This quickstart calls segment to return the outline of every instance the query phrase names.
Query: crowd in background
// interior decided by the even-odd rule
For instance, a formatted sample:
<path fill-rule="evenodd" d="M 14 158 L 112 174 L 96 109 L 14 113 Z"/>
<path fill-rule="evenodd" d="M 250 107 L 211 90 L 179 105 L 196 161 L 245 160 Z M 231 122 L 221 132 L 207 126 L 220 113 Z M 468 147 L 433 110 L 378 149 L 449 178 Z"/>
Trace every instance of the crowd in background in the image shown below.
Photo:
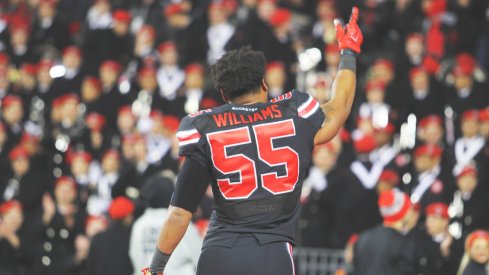
<path fill-rule="evenodd" d="M 413 202 L 414 214 L 407 227 L 414 233 L 400 232 L 415 246 L 409 274 L 456 274 L 465 250 L 472 248 L 476 238 L 464 245 L 466 237 L 475 230 L 489 230 L 489 86 L 486 73 L 489 69 L 489 2 L 481 0 L 187 0 L 7 0 L 0 4 L 0 274 L 139 274 L 139 268 L 149 265 L 159 229 L 165 216 L 180 163 L 175 135 L 181 118 L 194 112 L 224 104 L 210 80 L 210 66 L 227 51 L 247 45 L 264 52 L 268 62 L 265 78 L 272 98 L 297 87 L 325 103 L 329 99 L 340 56 L 335 36 L 334 17 L 347 21 L 352 5 L 360 7 L 359 25 L 365 38 L 358 61 L 357 93 L 351 115 L 340 134 L 330 143 L 315 148 L 312 167 L 304 184 L 302 197 L 303 211 L 298 230 L 298 246 L 342 249 L 353 245 L 357 235 L 383 223 L 383 217 L 378 205 L 379 194 L 387 190 L 401 190 Z M 168 266 L 170 274 L 193 274 L 201 244 L 212 209 L 212 194 L 208 191 L 184 240 Z M 478 231 L 483 240 L 478 262 L 482 266 L 489 261 L 489 240 L 486 231 Z"/>

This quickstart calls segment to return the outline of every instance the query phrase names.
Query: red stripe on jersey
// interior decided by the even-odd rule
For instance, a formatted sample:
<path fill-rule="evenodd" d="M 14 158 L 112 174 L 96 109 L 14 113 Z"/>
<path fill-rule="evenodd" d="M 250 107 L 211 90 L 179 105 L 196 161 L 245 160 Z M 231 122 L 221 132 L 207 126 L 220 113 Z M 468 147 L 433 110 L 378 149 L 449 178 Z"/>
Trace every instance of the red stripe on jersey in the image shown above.
<path fill-rule="evenodd" d="M 200 139 L 201 135 L 198 132 L 184 137 L 178 137 L 178 141 L 181 142 L 190 141 L 188 140 L 196 139 Z"/>
<path fill-rule="evenodd" d="M 304 109 L 300 111 L 298 115 L 302 117 L 309 113 L 311 111 L 316 107 L 317 101 L 314 99 L 312 99 L 308 105 Z"/>

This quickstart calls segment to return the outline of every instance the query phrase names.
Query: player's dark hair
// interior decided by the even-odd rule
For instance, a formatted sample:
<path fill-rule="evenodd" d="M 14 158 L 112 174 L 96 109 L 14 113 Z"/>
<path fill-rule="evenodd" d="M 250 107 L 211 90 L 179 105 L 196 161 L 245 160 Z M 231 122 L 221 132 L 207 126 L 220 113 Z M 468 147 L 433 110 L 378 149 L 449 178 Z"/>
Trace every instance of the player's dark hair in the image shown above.
<path fill-rule="evenodd" d="M 220 91 L 229 99 L 233 99 L 248 93 L 259 91 L 264 76 L 266 60 L 264 54 L 260 51 L 254 51 L 248 46 L 235 50 L 229 51 L 218 60 L 211 68 L 212 79 L 216 88 Z"/>

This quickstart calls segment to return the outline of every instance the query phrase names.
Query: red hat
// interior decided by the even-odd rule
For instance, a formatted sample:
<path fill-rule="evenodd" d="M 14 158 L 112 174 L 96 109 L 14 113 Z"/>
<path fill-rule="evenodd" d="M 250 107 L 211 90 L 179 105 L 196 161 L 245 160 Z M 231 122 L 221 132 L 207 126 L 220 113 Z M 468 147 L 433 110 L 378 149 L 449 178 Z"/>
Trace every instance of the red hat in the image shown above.
<path fill-rule="evenodd" d="M 430 124 L 435 124 L 441 126 L 442 124 L 442 119 L 440 116 L 436 115 L 430 115 L 425 117 L 420 120 L 419 125 L 420 128 L 424 128 Z"/>
<path fill-rule="evenodd" d="M 90 163 L 92 159 L 92 156 L 88 153 L 84 151 L 77 151 L 72 153 L 70 159 L 71 159 L 71 163 L 75 158 L 79 158 L 81 159 L 85 162 Z"/>
<path fill-rule="evenodd" d="M 411 40 L 414 39 L 419 40 L 423 40 L 423 35 L 420 33 L 412 33 L 407 36 L 407 40 Z"/>
<path fill-rule="evenodd" d="M 24 132 L 21 137 L 20 142 L 22 144 L 26 142 L 39 142 L 40 140 L 40 138 L 38 136 L 27 133 L 29 132 Z"/>
<path fill-rule="evenodd" d="M 185 68 L 185 72 L 186 74 L 190 74 L 194 73 L 203 74 L 204 72 L 204 68 L 201 64 L 195 63 L 194 63 L 187 65 Z"/>
<path fill-rule="evenodd" d="M 55 108 L 60 107 L 63 103 L 63 96 L 60 96 L 58 97 L 54 99 L 53 99 L 52 103 L 52 107 Z"/>
<path fill-rule="evenodd" d="M 469 250 L 472 246 L 476 239 L 485 239 L 489 244 L 489 231 L 483 230 L 476 230 L 469 234 L 466 239 L 466 243 L 465 246 L 466 250 Z"/>
<path fill-rule="evenodd" d="M 425 73 L 425 74 L 427 73 L 426 69 L 422 66 L 417 66 L 419 67 L 415 67 L 411 69 L 409 75 L 410 79 L 413 79 L 417 74 L 421 73 Z"/>
<path fill-rule="evenodd" d="M 395 132 L 395 128 L 394 124 L 393 124 L 389 122 L 386 126 L 382 127 L 374 127 L 374 131 L 379 132 L 386 133 L 391 135 Z"/>
<path fill-rule="evenodd" d="M 9 156 L 8 154 L 10 160 L 16 160 L 20 158 L 29 158 L 29 154 L 27 150 L 23 147 L 22 146 L 18 146 L 16 147 L 15 147 L 9 152 Z"/>
<path fill-rule="evenodd" d="M 151 110 L 150 115 L 149 113 L 149 117 L 153 120 L 161 120 L 163 117 L 164 116 L 162 112 L 158 110 Z"/>
<path fill-rule="evenodd" d="M 45 69 L 50 70 L 53 66 L 54 64 L 52 60 L 46 59 L 41 59 L 37 65 L 38 69 L 38 71 L 41 70 Z"/>
<path fill-rule="evenodd" d="M 114 12 L 112 16 L 114 20 L 120 22 L 125 23 L 129 23 L 131 20 L 131 14 L 129 11 L 120 9 Z"/>
<path fill-rule="evenodd" d="M 385 90 L 386 85 L 384 81 L 376 80 L 371 80 L 367 82 L 367 86 L 366 84 L 365 90 L 367 93 L 373 90 L 380 90 L 384 92 Z"/>
<path fill-rule="evenodd" d="M 381 193 L 378 202 L 379 208 L 382 216 L 384 220 L 384 224 L 388 224 L 397 222 L 403 219 L 410 209 L 412 204 L 409 197 L 404 193 L 396 189 L 392 189 Z"/>
<path fill-rule="evenodd" d="M 440 146 L 432 144 L 426 144 L 419 146 L 415 151 L 415 157 L 418 157 L 423 155 L 427 155 L 432 158 L 437 158 L 441 156 L 443 152 L 443 150 Z"/>
<path fill-rule="evenodd" d="M 63 56 L 70 54 L 76 55 L 77 57 L 81 57 L 82 54 L 80 48 L 79 48 L 75 46 L 69 46 L 65 48 L 64 48 L 63 52 Z"/>
<path fill-rule="evenodd" d="M 358 138 L 354 138 L 354 144 L 355 150 L 359 153 L 369 153 L 374 150 L 377 146 L 376 141 L 373 135 L 369 134 L 364 134 Z"/>
<path fill-rule="evenodd" d="M 104 69 L 110 70 L 117 71 L 115 72 L 119 73 L 121 69 L 121 64 L 116 61 L 112 60 L 107 60 L 103 62 L 100 67 L 100 70 L 106 70 Z"/>
<path fill-rule="evenodd" d="M 395 186 L 399 185 L 399 177 L 396 171 L 389 169 L 385 169 L 381 174 L 379 178 L 379 181 L 386 182 L 393 186 Z"/>
<path fill-rule="evenodd" d="M 77 103 L 79 102 L 79 98 L 77 94 L 73 93 L 70 93 L 65 95 L 60 98 L 61 102 L 61 104 L 64 104 L 69 101 L 76 101 Z"/>
<path fill-rule="evenodd" d="M 389 70 L 392 71 L 394 70 L 394 65 L 391 60 L 383 58 L 382 58 L 375 60 L 374 66 L 383 66 L 388 67 Z"/>
<path fill-rule="evenodd" d="M 444 203 L 438 202 L 436 202 L 428 205 L 425 210 L 426 216 L 435 215 L 439 216 L 445 219 L 447 219 L 449 218 L 448 207 L 449 206 Z"/>
<path fill-rule="evenodd" d="M 156 75 L 156 69 L 155 71 L 154 67 L 148 66 L 147 67 L 143 67 L 143 68 L 139 70 L 138 77 L 149 77 L 147 76 L 155 77 Z"/>
<path fill-rule="evenodd" d="M 338 44 L 336 43 L 330 43 L 325 46 L 324 50 L 326 54 L 331 53 L 340 53 L 340 49 Z"/>
<path fill-rule="evenodd" d="M 284 24 L 289 22 L 291 19 L 292 15 L 290 11 L 287 9 L 282 8 L 278 9 L 270 16 L 269 21 L 270 25 L 274 26 L 275 27 L 280 26 Z"/>
<path fill-rule="evenodd" d="M 475 57 L 468 53 L 461 53 L 456 56 L 456 64 L 464 66 L 469 69 L 472 70 L 476 67 L 477 63 Z"/>
<path fill-rule="evenodd" d="M 466 165 L 462 170 L 456 177 L 457 177 L 457 179 L 462 177 L 464 176 L 471 175 L 477 177 L 478 172 L 477 171 L 476 167 L 473 165 Z"/>
<path fill-rule="evenodd" d="M 92 76 L 89 76 L 85 77 L 84 81 L 88 83 L 94 87 L 98 92 L 101 92 L 102 88 L 102 85 L 100 81 L 97 77 Z"/>
<path fill-rule="evenodd" d="M 425 14 L 430 17 L 433 16 L 437 15 L 445 11 L 447 7 L 447 5 L 446 0 L 431 0 L 424 10 Z"/>
<path fill-rule="evenodd" d="M 164 116 L 162 120 L 163 122 L 164 127 L 173 132 L 177 132 L 178 129 L 180 124 L 180 120 L 176 117 L 171 115 L 166 115 L 168 116 Z"/>
<path fill-rule="evenodd" d="M 479 111 L 479 119 L 481 122 L 485 122 L 489 121 L 489 108 L 486 108 Z"/>
<path fill-rule="evenodd" d="M 54 188 L 56 188 L 60 185 L 65 184 L 69 185 L 71 188 L 76 189 L 77 187 L 77 185 L 75 181 L 72 177 L 64 175 L 56 179 L 54 186 Z"/>
<path fill-rule="evenodd" d="M 473 71 L 473 68 L 468 65 L 457 64 L 453 69 L 452 71 L 453 75 L 457 77 L 458 76 L 468 76 L 472 75 Z"/>
<path fill-rule="evenodd" d="M 22 105 L 22 101 L 21 98 L 15 95 L 8 95 L 3 98 L 2 103 L 3 108 L 6 108 L 13 104 L 15 104 Z"/>
<path fill-rule="evenodd" d="M 37 74 L 38 68 L 39 67 L 35 64 L 25 63 L 21 65 L 21 71 L 26 73 L 27 74 L 33 75 Z"/>
<path fill-rule="evenodd" d="M 171 50 L 176 51 L 176 46 L 175 42 L 171 41 L 165 41 L 167 42 L 163 42 L 159 45 L 158 50 L 161 53 L 166 52 L 164 51 Z"/>
<path fill-rule="evenodd" d="M 27 20 L 23 18 L 19 17 L 15 17 L 17 18 L 13 18 L 9 23 L 11 33 L 19 31 L 22 31 L 29 32 L 30 30 L 29 24 Z"/>
<path fill-rule="evenodd" d="M 109 208 L 108 212 L 110 216 L 113 220 L 120 220 L 132 214 L 135 208 L 134 203 L 129 199 L 125 197 L 120 196 L 120 197 L 115 198 L 112 202 Z"/>
<path fill-rule="evenodd" d="M 129 114 L 134 117 L 135 116 L 132 110 L 131 106 L 123 106 L 119 108 L 118 112 L 118 116 L 125 114 Z"/>
<path fill-rule="evenodd" d="M 184 8 L 183 8 L 182 4 L 174 3 L 173 4 L 167 5 L 165 8 L 164 13 L 167 17 L 182 13 L 184 12 Z"/>
<path fill-rule="evenodd" d="M 0 204 L 0 214 L 4 214 L 10 210 L 15 208 L 21 211 L 22 211 L 23 207 L 21 203 L 19 201 L 15 200 L 10 200 Z"/>
<path fill-rule="evenodd" d="M 462 117 L 462 121 L 470 120 L 474 120 L 478 121 L 479 119 L 479 111 L 475 109 L 471 109 L 464 112 L 463 111 Z"/>
<path fill-rule="evenodd" d="M 102 159 L 105 159 L 107 157 L 114 157 L 118 159 L 120 158 L 120 154 L 118 150 L 114 149 L 107 149 L 109 150 L 105 151 L 102 157 Z"/>
<path fill-rule="evenodd" d="M 279 69 L 283 71 L 284 69 L 285 71 L 285 67 L 283 63 L 282 62 L 274 61 L 273 62 L 269 62 L 266 66 L 266 71 L 274 69 Z"/>
<path fill-rule="evenodd" d="M 94 112 L 90 112 L 86 117 L 85 120 L 87 124 L 88 128 L 94 131 L 100 131 L 104 128 L 106 121 L 105 117 L 99 113 Z"/>
<path fill-rule="evenodd" d="M 0 52 L 0 65 L 8 65 L 9 61 L 9 56 L 6 54 L 2 52 L 1 54 Z"/>

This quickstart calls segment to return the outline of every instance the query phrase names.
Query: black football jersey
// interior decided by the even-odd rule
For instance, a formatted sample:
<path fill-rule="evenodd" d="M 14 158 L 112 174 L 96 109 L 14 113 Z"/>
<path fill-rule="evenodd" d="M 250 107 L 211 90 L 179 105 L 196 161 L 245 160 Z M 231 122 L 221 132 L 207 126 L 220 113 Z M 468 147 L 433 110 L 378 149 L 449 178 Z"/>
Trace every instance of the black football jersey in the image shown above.
<path fill-rule="evenodd" d="M 213 245 L 232 246 L 239 234 L 253 234 L 261 244 L 279 241 L 287 241 L 295 244 L 295 231 L 300 212 L 300 195 L 303 180 L 309 168 L 314 142 L 314 137 L 324 121 L 324 115 L 317 101 L 309 95 L 298 91 L 292 91 L 265 103 L 258 103 L 247 105 L 226 104 L 213 109 L 203 110 L 184 118 L 177 133 L 180 155 L 196 158 L 210 169 L 211 181 L 215 202 L 215 208 L 212 214 L 204 246 Z M 172 198 L 172 204 L 179 200 Z M 199 181 L 203 179 L 196 178 L 191 180 Z"/>

